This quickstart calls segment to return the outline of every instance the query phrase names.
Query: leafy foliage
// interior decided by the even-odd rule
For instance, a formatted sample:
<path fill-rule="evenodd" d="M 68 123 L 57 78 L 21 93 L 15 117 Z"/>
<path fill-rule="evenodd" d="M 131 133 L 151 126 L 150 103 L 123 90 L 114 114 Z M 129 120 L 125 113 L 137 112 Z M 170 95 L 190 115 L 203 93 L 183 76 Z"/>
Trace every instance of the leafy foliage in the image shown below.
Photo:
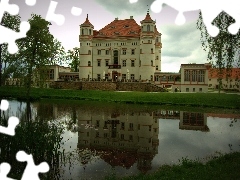
<path fill-rule="evenodd" d="M 235 35 L 233 35 L 228 32 L 228 28 L 231 24 L 235 23 L 235 20 L 225 12 L 220 13 L 218 17 L 211 23 L 220 29 L 219 36 L 215 37 L 211 37 L 207 32 L 205 25 L 204 25 L 201 12 L 199 14 L 199 18 L 197 22 L 197 27 L 201 32 L 201 41 L 203 49 L 204 50 L 208 52 L 208 60 L 212 65 L 213 68 L 217 68 L 218 70 L 219 84 L 219 92 L 222 82 L 222 77 L 229 77 L 231 74 L 231 68 L 235 66 L 236 67 L 240 67 L 240 32 L 239 32 Z M 226 69 L 226 71 L 223 70 Z M 226 74 L 223 73 L 226 72 Z"/>

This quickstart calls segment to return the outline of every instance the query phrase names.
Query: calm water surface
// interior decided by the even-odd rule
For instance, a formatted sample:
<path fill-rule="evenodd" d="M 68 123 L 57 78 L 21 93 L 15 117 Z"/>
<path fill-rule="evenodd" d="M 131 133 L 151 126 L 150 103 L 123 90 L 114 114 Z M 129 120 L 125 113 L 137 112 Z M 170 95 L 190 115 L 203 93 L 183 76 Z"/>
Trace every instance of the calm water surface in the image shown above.
<path fill-rule="evenodd" d="M 54 151 L 56 152 L 54 156 L 45 156 L 50 153 L 43 152 L 41 157 L 39 157 L 39 163 L 46 160 L 51 166 L 51 171 L 54 171 L 56 179 L 100 179 L 114 172 L 118 176 L 123 176 L 141 173 L 148 173 L 157 169 L 160 165 L 167 164 L 178 164 L 182 158 L 194 159 L 199 158 L 204 161 L 212 155 L 220 153 L 226 153 L 240 150 L 240 113 L 230 112 L 226 113 L 222 112 L 207 112 L 197 109 L 191 111 L 187 109 L 181 110 L 174 110 L 160 107 L 112 104 L 95 102 L 95 103 L 84 102 L 78 103 L 74 103 L 66 101 L 57 101 L 53 102 L 38 102 L 30 104 L 31 114 L 31 122 L 38 122 L 47 124 L 44 130 L 52 125 L 57 124 L 63 128 L 63 132 L 61 132 L 62 144 L 57 146 Z M 16 101 L 10 101 L 9 115 L 21 116 L 26 110 L 27 104 Z M 30 138 L 29 136 L 38 137 L 37 133 L 29 135 L 27 130 L 20 135 Z M 4 149 L 4 144 L 1 144 L 1 148 Z M 39 142 L 45 140 L 43 137 Z M 25 126 L 21 124 L 21 129 Z M 53 144 L 56 142 L 48 142 Z"/>

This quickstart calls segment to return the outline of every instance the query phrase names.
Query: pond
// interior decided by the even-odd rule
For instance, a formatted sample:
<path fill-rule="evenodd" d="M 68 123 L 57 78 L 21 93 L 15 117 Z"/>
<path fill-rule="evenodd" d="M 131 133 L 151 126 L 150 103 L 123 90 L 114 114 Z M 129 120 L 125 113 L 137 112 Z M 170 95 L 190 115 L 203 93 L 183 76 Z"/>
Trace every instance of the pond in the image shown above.
<path fill-rule="evenodd" d="M 29 154 L 33 154 L 35 165 L 44 161 L 48 162 L 51 170 L 47 173 L 40 174 L 41 179 L 101 179 L 113 173 L 119 177 L 142 173 L 150 173 L 155 170 L 160 166 L 166 164 L 178 164 L 182 158 L 198 159 L 205 163 L 211 156 L 240 150 L 240 114 L 234 111 L 195 109 L 191 108 L 174 108 L 158 106 L 132 105 L 113 103 L 78 101 L 70 101 L 56 100 L 35 102 L 30 104 L 11 100 L 9 108 L 7 112 L 1 112 L 1 125 L 5 123 L 9 116 L 13 115 L 19 117 L 20 123 L 16 130 L 16 134 L 13 138 L 0 134 L 1 147 L 0 162 L 7 162 L 13 166 L 8 176 L 14 178 L 19 178 L 22 174 L 26 164 L 16 161 L 15 155 L 20 149 Z"/>

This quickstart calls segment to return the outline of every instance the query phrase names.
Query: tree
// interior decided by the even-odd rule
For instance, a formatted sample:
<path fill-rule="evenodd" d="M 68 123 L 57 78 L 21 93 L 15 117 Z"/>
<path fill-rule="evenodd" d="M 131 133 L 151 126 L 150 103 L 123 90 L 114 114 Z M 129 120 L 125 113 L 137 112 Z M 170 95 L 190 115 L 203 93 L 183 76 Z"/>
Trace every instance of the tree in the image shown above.
<path fill-rule="evenodd" d="M 68 50 L 67 55 L 67 59 L 72 62 L 69 63 L 69 65 L 72 71 L 77 72 L 79 72 L 80 54 L 80 48 L 76 47 L 74 48 L 72 49 L 74 50 Z"/>
<path fill-rule="evenodd" d="M 208 52 L 208 59 L 207 59 L 212 65 L 212 67 L 217 69 L 218 71 L 218 80 L 219 84 L 218 87 L 219 93 L 222 83 L 222 78 L 224 78 L 224 76 L 229 77 L 231 74 L 231 68 L 233 67 L 234 63 L 238 65 L 238 68 L 240 63 L 240 59 L 237 54 L 240 49 L 240 32 L 239 32 L 235 35 L 230 34 L 227 29 L 229 25 L 235 22 L 235 20 L 226 13 L 224 12 L 220 13 L 218 17 L 216 17 L 212 24 L 219 28 L 220 31 L 217 37 L 211 37 L 207 32 L 205 25 L 204 25 L 201 12 L 199 14 L 199 18 L 197 22 L 197 27 L 201 32 L 201 41 L 203 49 Z"/>
<path fill-rule="evenodd" d="M 18 53 L 14 54 L 9 54 L 8 49 L 8 44 L 4 43 L 2 44 L 0 44 L 0 86 L 4 83 L 5 79 L 15 72 L 17 72 L 20 65 L 19 65 L 18 61 L 15 60 L 19 58 L 19 54 Z M 20 23 L 21 23 L 20 18 L 20 16 L 18 15 L 13 16 L 8 13 L 4 13 L 2 20 L 0 23 L 1 26 L 4 26 L 15 31 L 19 31 Z M 2 71 L 3 69 L 3 73 Z"/>
<path fill-rule="evenodd" d="M 51 23 L 42 18 L 40 15 L 32 14 L 32 17 L 27 21 L 29 22 L 31 27 L 27 34 L 26 38 L 21 39 L 20 48 L 20 52 L 23 65 L 24 63 L 24 68 L 26 75 L 25 81 L 24 83 L 26 87 L 26 94 L 27 98 L 29 98 L 31 85 L 32 84 L 33 76 L 33 70 L 36 69 L 40 68 L 44 68 L 45 66 L 50 64 L 50 60 L 52 56 L 55 51 L 54 46 L 54 39 L 53 35 L 49 32 L 49 27 Z"/>

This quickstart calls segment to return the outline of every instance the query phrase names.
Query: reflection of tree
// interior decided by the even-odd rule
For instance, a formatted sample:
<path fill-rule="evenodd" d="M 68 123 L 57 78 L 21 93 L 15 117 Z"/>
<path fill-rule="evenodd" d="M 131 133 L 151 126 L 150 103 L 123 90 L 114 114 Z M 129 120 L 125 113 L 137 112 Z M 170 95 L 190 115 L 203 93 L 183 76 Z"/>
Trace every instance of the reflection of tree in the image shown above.
<path fill-rule="evenodd" d="M 8 136 L 0 133 L 0 145 L 1 151 L 0 162 L 8 162 L 11 166 L 11 170 L 8 176 L 16 179 L 20 179 L 24 170 L 27 164 L 16 161 L 16 153 L 20 150 L 22 150 L 29 154 L 32 154 L 34 159 L 35 164 L 37 165 L 44 161 L 48 163 L 50 167 L 50 171 L 48 173 L 42 174 L 40 172 L 39 177 L 42 179 L 54 179 L 54 177 L 59 177 L 60 161 L 62 154 L 59 150 L 62 138 L 63 129 L 61 125 L 56 123 L 51 125 L 45 120 L 42 117 L 36 116 L 33 120 L 31 107 L 28 101 L 25 111 L 19 112 L 18 111 L 20 123 L 17 127 L 15 136 Z M 0 125 L 7 126 L 8 123 L 9 111 L 7 112 L 2 112 L 0 121 Z"/>

